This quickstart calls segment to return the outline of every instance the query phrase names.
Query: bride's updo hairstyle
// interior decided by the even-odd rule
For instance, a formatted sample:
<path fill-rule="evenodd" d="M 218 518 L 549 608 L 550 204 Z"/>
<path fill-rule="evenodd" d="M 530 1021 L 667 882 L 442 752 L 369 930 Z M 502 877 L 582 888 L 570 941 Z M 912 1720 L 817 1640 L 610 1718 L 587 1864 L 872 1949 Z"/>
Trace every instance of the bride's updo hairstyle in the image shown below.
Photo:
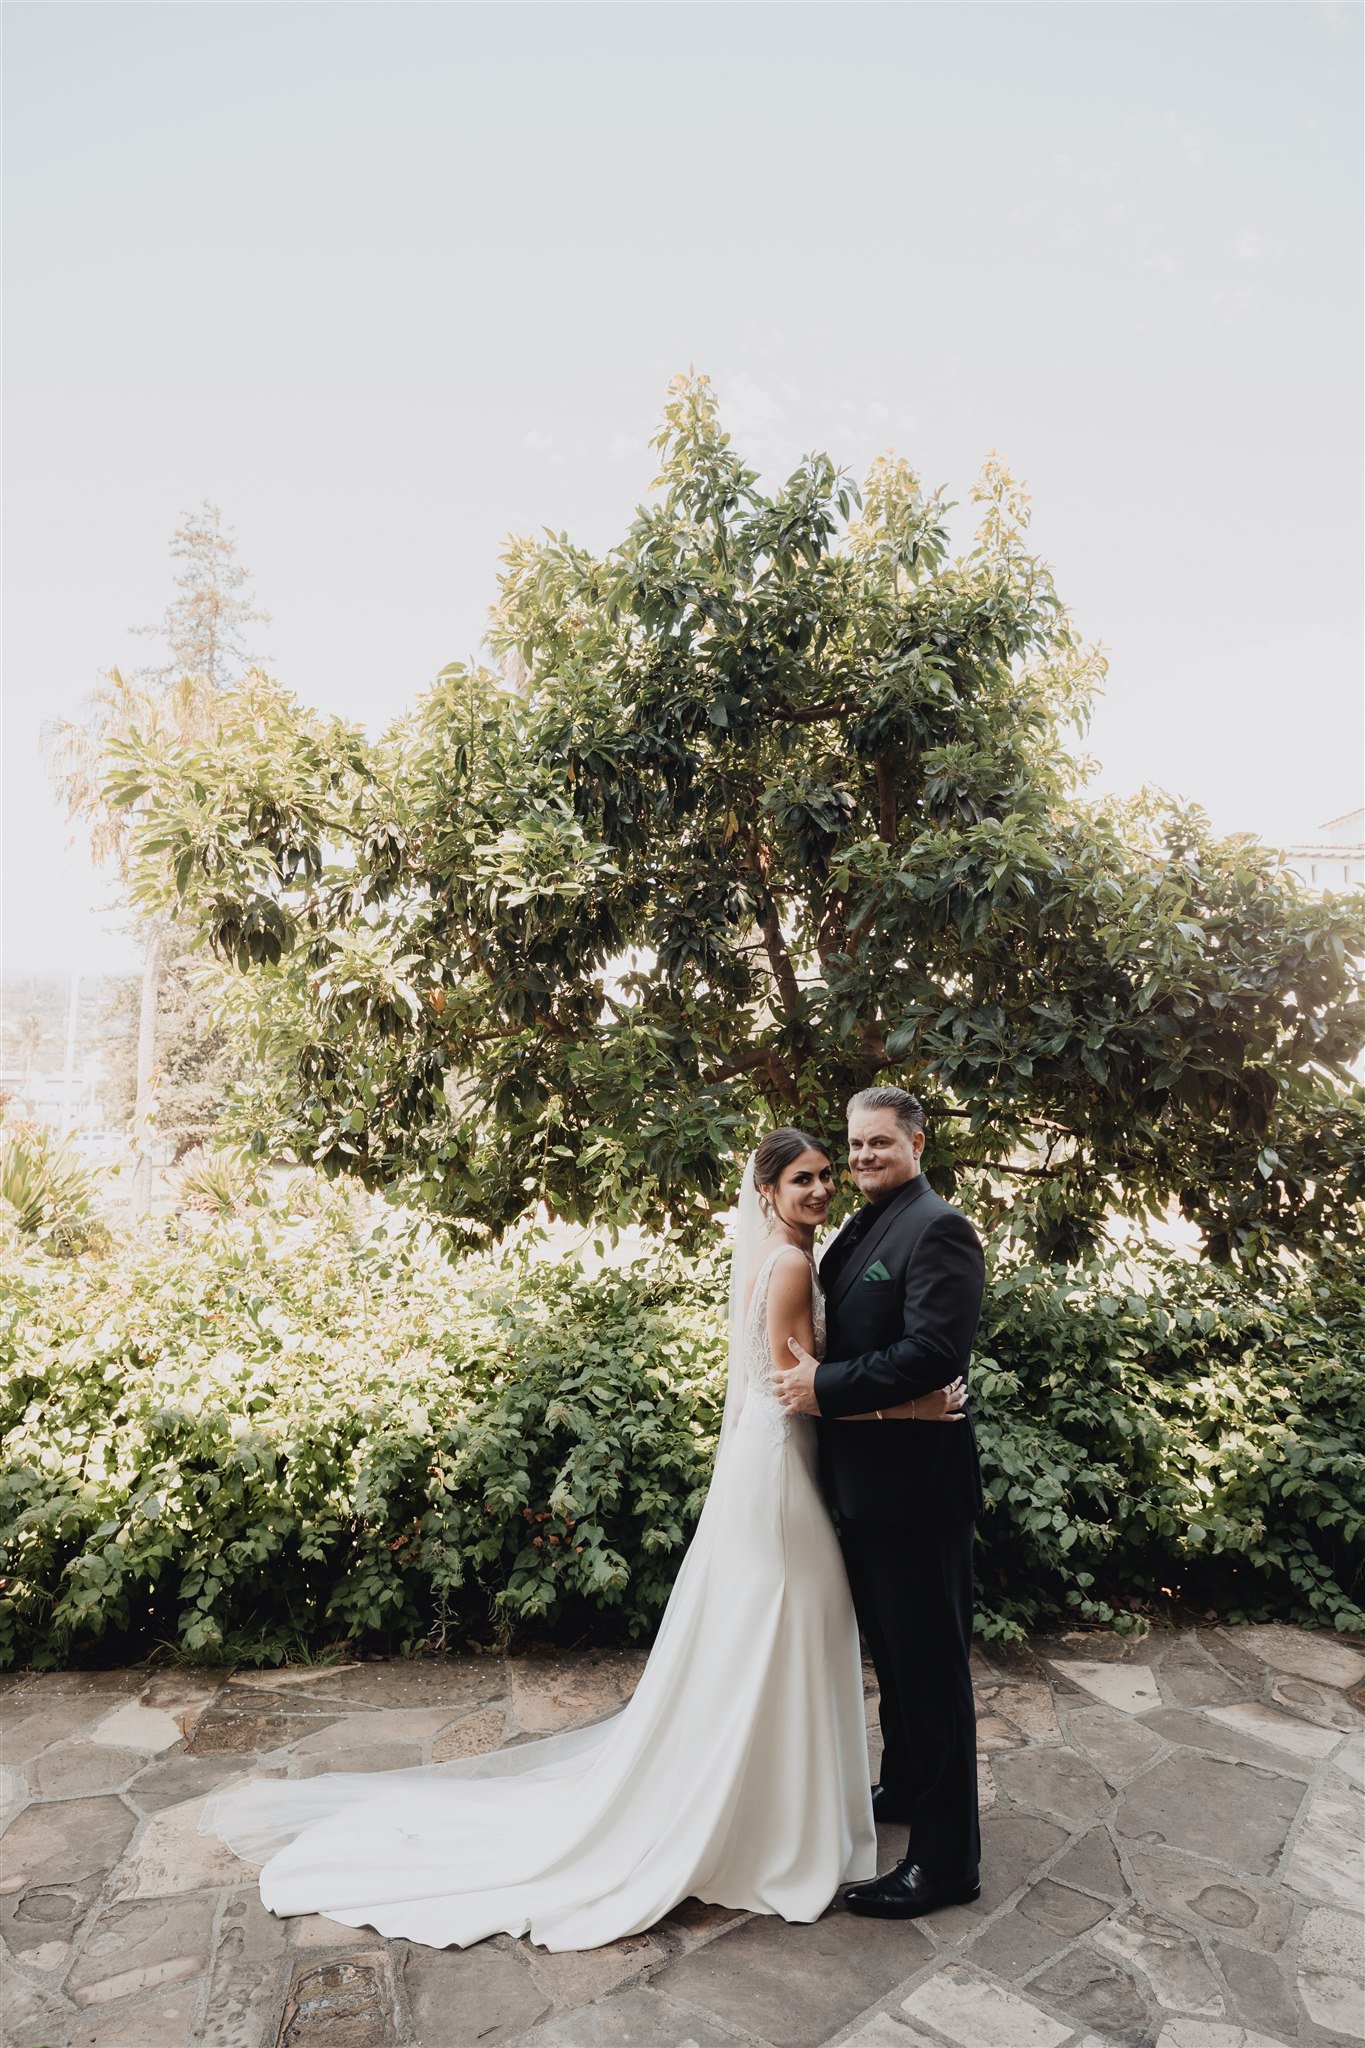
<path fill-rule="evenodd" d="M 815 1151 L 828 1159 L 832 1158 L 829 1148 L 821 1141 L 793 1127 L 782 1127 L 765 1135 L 755 1150 L 753 1165 L 754 1186 L 761 1192 L 775 1188 L 786 1168 L 806 1151 Z"/>

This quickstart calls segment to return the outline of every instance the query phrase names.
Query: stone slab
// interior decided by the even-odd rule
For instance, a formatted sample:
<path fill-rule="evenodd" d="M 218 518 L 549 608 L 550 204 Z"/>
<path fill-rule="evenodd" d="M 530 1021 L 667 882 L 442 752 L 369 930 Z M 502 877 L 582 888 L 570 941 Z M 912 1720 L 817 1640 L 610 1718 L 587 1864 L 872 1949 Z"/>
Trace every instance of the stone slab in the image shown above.
<path fill-rule="evenodd" d="M 646 1660 L 643 1651 L 600 1651 L 574 1655 L 532 1654 L 507 1659 L 513 1709 L 518 1731 L 527 1734 L 545 1734 L 585 1723 L 620 1709 L 632 1695 Z"/>
<path fill-rule="evenodd" d="M 1156 1664 L 1157 1677 L 1163 1696 L 1178 1706 L 1198 1707 L 1232 1703 L 1246 1696 L 1246 1683 L 1228 1672 L 1196 1638 L 1180 1635 L 1163 1649 Z"/>
<path fill-rule="evenodd" d="M 1055 2019 L 1018 1993 L 1006 1990 L 963 1963 L 946 1963 L 903 2001 L 902 2009 L 912 2020 L 923 2021 L 961 2048 L 1058 2048 L 1072 2034 L 1074 2028 Z"/>
<path fill-rule="evenodd" d="M 447 1725 L 432 1743 L 431 1758 L 436 1763 L 451 1761 L 489 1752 L 499 1747 L 506 1731 L 506 1717 L 501 1707 L 491 1707 L 479 1710 Z"/>
<path fill-rule="evenodd" d="M 70 2015 L 66 2006 L 54 1992 L 34 1982 L 0 1958 L 0 2014 L 3 2018 L 6 2048 L 52 2048 L 65 2037 Z"/>
<path fill-rule="evenodd" d="M 1365 1789 L 1365 1737 L 1358 1731 L 1347 1739 L 1332 1759 L 1333 1769 L 1357 1789 Z"/>
<path fill-rule="evenodd" d="M 1066 2012 L 1078 2024 L 1082 2022 L 1119 2041 L 1145 2044 L 1151 2038 L 1146 2006 L 1131 1973 L 1116 1959 L 1102 1954 L 1084 1942 L 1030 1980 L 1028 1990 L 1048 2005 Z"/>
<path fill-rule="evenodd" d="M 1240 1727 L 1229 1726 L 1212 1718 L 1212 1710 L 1197 1713 L 1185 1709 L 1163 1708 L 1147 1715 L 1142 1724 L 1171 1745 L 1224 1759 L 1257 1764 L 1262 1768 L 1306 1781 L 1313 1775 L 1315 1763 Z"/>
<path fill-rule="evenodd" d="M 926 2035 L 889 2014 L 879 2013 L 839 2044 L 841 2048 L 937 2048 Z"/>
<path fill-rule="evenodd" d="M 1118 1836 L 1153 1846 L 1175 1848 L 1206 1857 L 1253 1875 L 1268 1875 L 1274 1867 L 1303 1799 L 1303 1787 L 1291 1778 L 1276 1776 L 1250 1764 L 1222 1760 L 1186 1751 L 1161 1760 L 1121 1793 L 1116 1824 Z"/>
<path fill-rule="evenodd" d="M 390 1708 L 467 1710 L 505 1696 L 510 1686 L 502 1657 L 495 1655 L 478 1656 L 470 1654 L 445 1658 L 377 1661 L 323 1671 L 316 1686 L 307 1688 L 305 1696 L 358 1708 Z"/>
<path fill-rule="evenodd" d="M 1023 1895 L 1013 1909 L 995 1917 L 964 1951 L 966 1962 L 999 1977 L 1016 1980 L 1031 1974 L 1110 1913 L 1110 1904 L 1044 1878 Z"/>
<path fill-rule="evenodd" d="M 1041 1680 L 1015 1679 L 989 1682 L 976 1687 L 978 1717 L 993 1716 L 1004 1721 L 1030 1743 L 1053 1744 L 1060 1742 L 1062 1738 L 1049 1686 Z"/>
<path fill-rule="evenodd" d="M 119 1861 L 137 1825 L 131 1812 L 114 1796 L 102 1796 L 28 1806 L 13 1822 L 3 1838 L 3 1858 L 6 1871 L 23 1871 L 32 1884 L 78 1884 L 90 1878 L 102 1878 Z"/>
<path fill-rule="evenodd" d="M 935 1951 L 924 1933 L 913 1924 L 862 1919 L 836 1911 L 809 1925 L 791 1925 L 773 1916 L 757 1917 L 660 1970 L 651 1987 L 689 2007 L 697 2007 L 741 2033 L 755 2035 L 775 2048 L 816 2048 L 928 1962 Z"/>
<path fill-rule="evenodd" d="M 634 1987 L 611 1996 L 595 2005 L 547 2019 L 522 2037 L 518 2048 L 746 2048 L 743 2039 L 665 1997 L 651 1987 Z M 453 2048 L 449 2042 L 441 2042 L 438 2048 Z"/>
<path fill-rule="evenodd" d="M 86 1732 L 109 1712 L 109 1699 L 101 1695 L 83 1695 L 71 1700 L 56 1699 L 26 1715 L 5 1731 L 3 1746 L 4 1761 L 11 1766 L 27 1763 L 50 1747 Z"/>
<path fill-rule="evenodd" d="M 102 1746 L 86 1738 L 59 1745 L 44 1752 L 27 1767 L 31 1796 L 44 1799 L 77 1797 L 115 1790 L 129 1781 L 146 1763 L 146 1754 L 133 1750 Z"/>
<path fill-rule="evenodd" d="M 1194 1857 L 1169 1850 L 1130 1847 L 1128 1855 L 1133 1878 L 1146 1904 L 1163 1914 L 1181 1921 L 1206 1937 L 1219 1936 L 1248 1948 L 1274 1953 L 1280 1951 L 1288 1937 L 1292 1918 L 1292 1903 L 1283 1892 L 1238 1872 L 1227 1872 Z"/>
<path fill-rule="evenodd" d="M 1239 1947 L 1228 1941 L 1213 1942 L 1213 1952 L 1230 2000 L 1228 2017 L 1242 2024 L 1271 2029 L 1288 2040 L 1294 2040 L 1300 2032 L 1301 2016 L 1290 1986 L 1282 1972 L 1279 1959 L 1256 1950 Z"/>
<path fill-rule="evenodd" d="M 1270 1699 L 1298 1718 L 1320 1727 L 1337 1729 L 1344 1733 L 1360 1729 L 1364 1718 L 1347 1696 L 1303 1679 L 1280 1675 L 1272 1678 L 1269 1689 Z"/>
<path fill-rule="evenodd" d="M 1339 1733 L 1293 1717 L 1286 1712 L 1260 1702 L 1247 1702 L 1206 1709 L 1207 1718 L 1222 1726 L 1250 1735 L 1300 1757 L 1318 1759 L 1329 1755 L 1340 1740 Z"/>
<path fill-rule="evenodd" d="M 1098 1704 L 1073 1710 L 1067 1714 L 1067 1733 L 1112 1786 L 1123 1785 L 1161 1753 L 1163 1738 L 1143 1723 L 1113 1708 Z"/>
<path fill-rule="evenodd" d="M 35 1940 L 32 1931 L 26 1937 L 21 1923 L 16 1923 L 10 1931 L 7 1946 L 13 1961 L 26 1971 L 37 1971 L 56 1981 L 69 1964 L 73 1955 L 73 1941 L 61 1938 Z M 77 1929 L 59 1929 L 60 1934 L 71 1933 L 74 1939 Z"/>
<path fill-rule="evenodd" d="M 466 1950 L 437 1950 L 413 1944 L 401 1966 L 416 2048 L 445 2048 L 464 2036 L 480 2048 L 498 2048 L 498 2044 L 516 2040 L 551 2010 L 551 1998 L 535 1981 L 529 1962 L 518 1946 L 503 1948 L 485 1942 Z"/>
<path fill-rule="evenodd" d="M 1288 1890 L 1307 1900 L 1358 1909 L 1365 1894 L 1365 1804 L 1359 1792 L 1340 1775 L 1329 1771 L 1313 1792 L 1309 1808 L 1282 1877 Z"/>
<path fill-rule="evenodd" d="M 135 1700 L 119 1706 L 101 1718 L 92 1729 L 90 1739 L 95 1743 L 154 1755 L 182 1741 L 182 1730 L 174 1716 L 161 1709 L 145 1706 Z"/>
<path fill-rule="evenodd" d="M 104 1911 L 85 1938 L 82 1952 L 67 1977 L 64 1990 L 79 2009 L 109 2004 L 198 1977 L 205 1969 L 211 1945 L 214 1903 L 209 1897 L 197 1897 L 118 1905 Z"/>
<path fill-rule="evenodd" d="M 368 1927 L 353 1928 L 320 1914 L 288 1916 L 283 1922 L 289 1941 L 295 1948 L 312 1951 L 374 1945 L 375 1931 Z"/>
<path fill-rule="evenodd" d="M 78 2014 L 66 2038 L 70 2048 L 201 2048 L 196 2019 L 200 1983 L 193 1981 L 113 2005 L 95 2007 Z"/>
<path fill-rule="evenodd" d="M 668 1960 L 674 1951 L 663 1929 L 637 1934 L 588 1951 L 549 1952 L 526 1944 L 529 1964 L 535 1980 L 549 1992 L 557 2005 L 576 2006 L 591 2003 L 640 1976 L 642 1972 Z"/>
<path fill-rule="evenodd" d="M 1077 1841 L 1053 1866 L 1052 1875 L 1057 1881 L 1096 1895 L 1104 1900 L 1116 1902 L 1126 1897 L 1128 1888 L 1114 1843 L 1107 1828 L 1101 1827 L 1091 1830 Z"/>
<path fill-rule="evenodd" d="M 1320 1684 L 1344 1690 L 1365 1682 L 1365 1653 L 1336 1638 L 1315 1631 L 1276 1624 L 1260 1624 L 1237 1630 L 1237 1642 L 1270 1667 Z"/>
<path fill-rule="evenodd" d="M 1223 2017 L 1227 2010 L 1219 1985 L 1195 1937 L 1173 1921 L 1147 1909 L 1133 1908 L 1097 1927 L 1092 1938 L 1095 1949 L 1133 1965 L 1147 1981 L 1160 2006 L 1205 2017 Z"/>
<path fill-rule="evenodd" d="M 1307 1914 L 1299 1934 L 1296 1958 L 1297 1984 L 1305 2009 L 1314 2023 L 1350 2039 L 1365 2040 L 1365 1920 L 1358 1914 L 1316 1907 Z"/>
<path fill-rule="evenodd" d="M 1285 2044 L 1259 2031 L 1233 2024 L 1188 2017 L 1173 2017 L 1164 2022 L 1155 2048 L 1285 2048 Z"/>
<path fill-rule="evenodd" d="M 262 1906 L 256 1886 L 236 1891 L 224 1904 L 214 1953 L 201 2048 L 256 2048 L 273 2038 L 286 1978 L 291 1966 L 286 1925 Z"/>
<path fill-rule="evenodd" d="M 1120 1663 L 1074 1658 L 1050 1658 L 1051 1667 L 1103 1703 L 1126 1713 L 1141 1714 L 1161 1704 L 1161 1696 L 1151 1665 Z"/>
<path fill-rule="evenodd" d="M 980 1751 L 989 1752 L 1023 1747 L 1025 1739 L 1019 1731 L 1001 1717 L 989 1714 L 978 1714 L 976 1722 L 976 1741 Z"/>
<path fill-rule="evenodd" d="M 364 1774 L 422 1767 L 424 1760 L 424 1747 L 418 1744 L 397 1742 L 374 1745 L 359 1744 L 349 1749 L 300 1757 L 297 1774 L 301 1779 L 330 1774 Z"/>
<path fill-rule="evenodd" d="M 1058 1817 L 1076 1824 L 1097 1820 L 1107 1813 L 1114 1798 L 1110 1787 L 1087 1760 L 1067 1748 L 1036 1748 L 994 1756 L 992 1768 L 1001 1795 L 1034 1812 Z"/>
<path fill-rule="evenodd" d="M 121 1866 L 111 1886 L 111 1897 L 120 1901 L 158 1897 L 224 1885 L 237 1886 L 254 1873 L 254 1866 L 237 1858 L 214 1837 L 198 1833 L 198 1822 L 206 1802 L 200 1799 L 162 1810 L 143 1825 L 143 1832 Z"/>
<path fill-rule="evenodd" d="M 127 1785 L 126 1794 L 143 1813 L 150 1814 L 204 1795 L 232 1777 L 240 1775 L 248 1759 L 231 1754 L 198 1757 L 178 1750 L 146 1764 Z"/>
<path fill-rule="evenodd" d="M 448 1709 L 379 1708 L 364 1712 L 347 1714 L 303 1736 L 294 1747 L 298 1756 L 323 1755 L 350 1750 L 361 1744 L 401 1743 L 420 1746 L 430 1741 L 449 1725 L 453 1717 Z"/>

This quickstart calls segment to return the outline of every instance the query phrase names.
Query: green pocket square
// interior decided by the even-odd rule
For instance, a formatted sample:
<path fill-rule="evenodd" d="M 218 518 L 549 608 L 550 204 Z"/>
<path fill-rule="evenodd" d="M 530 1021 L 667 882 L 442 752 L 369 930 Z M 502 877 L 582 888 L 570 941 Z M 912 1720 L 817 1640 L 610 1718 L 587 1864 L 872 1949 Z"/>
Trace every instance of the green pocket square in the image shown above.
<path fill-rule="evenodd" d="M 891 1275 L 880 1260 L 876 1260 L 867 1269 L 862 1277 L 864 1282 L 878 1282 L 890 1280 Z"/>

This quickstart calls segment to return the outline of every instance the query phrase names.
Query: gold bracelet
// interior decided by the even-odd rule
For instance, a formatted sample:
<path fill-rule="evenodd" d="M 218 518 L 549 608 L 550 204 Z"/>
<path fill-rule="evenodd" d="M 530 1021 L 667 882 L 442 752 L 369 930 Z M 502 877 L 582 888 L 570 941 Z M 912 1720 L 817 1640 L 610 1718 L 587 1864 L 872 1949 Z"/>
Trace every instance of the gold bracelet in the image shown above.
<path fill-rule="evenodd" d="M 879 1421 L 884 1420 L 883 1412 L 877 1409 L 874 1413 Z"/>

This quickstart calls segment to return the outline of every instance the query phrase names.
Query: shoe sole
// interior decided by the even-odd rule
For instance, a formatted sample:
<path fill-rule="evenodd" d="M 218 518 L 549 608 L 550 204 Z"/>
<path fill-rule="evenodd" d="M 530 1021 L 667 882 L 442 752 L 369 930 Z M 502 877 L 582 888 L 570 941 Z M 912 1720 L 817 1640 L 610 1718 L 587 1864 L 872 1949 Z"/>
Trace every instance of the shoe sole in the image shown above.
<path fill-rule="evenodd" d="M 910 1919 L 921 1917 L 949 1906 L 974 1902 L 982 1895 L 979 1882 L 976 1886 L 937 1896 L 930 1904 L 903 1904 L 889 1902 L 873 1902 L 847 1897 L 843 1900 L 844 1909 L 860 1916 L 894 1919 Z"/>

